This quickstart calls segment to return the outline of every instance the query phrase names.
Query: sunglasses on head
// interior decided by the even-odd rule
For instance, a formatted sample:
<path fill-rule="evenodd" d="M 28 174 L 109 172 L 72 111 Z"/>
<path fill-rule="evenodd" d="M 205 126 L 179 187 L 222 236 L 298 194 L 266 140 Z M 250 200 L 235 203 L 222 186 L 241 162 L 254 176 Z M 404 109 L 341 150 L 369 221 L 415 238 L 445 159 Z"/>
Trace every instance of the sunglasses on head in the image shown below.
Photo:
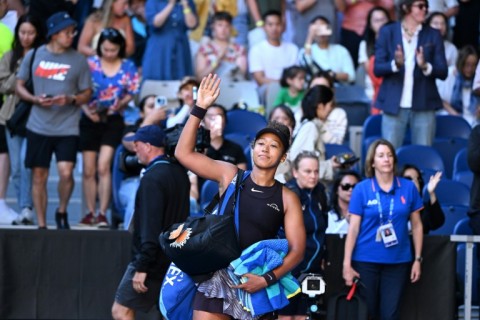
<path fill-rule="evenodd" d="M 412 7 L 416 7 L 420 10 L 428 10 L 429 6 L 428 7 L 428 3 L 420 3 L 418 4 L 413 4 Z"/>
<path fill-rule="evenodd" d="M 354 188 L 356 185 L 357 184 L 344 183 L 346 184 L 341 184 L 340 186 L 343 191 L 347 191 Z"/>

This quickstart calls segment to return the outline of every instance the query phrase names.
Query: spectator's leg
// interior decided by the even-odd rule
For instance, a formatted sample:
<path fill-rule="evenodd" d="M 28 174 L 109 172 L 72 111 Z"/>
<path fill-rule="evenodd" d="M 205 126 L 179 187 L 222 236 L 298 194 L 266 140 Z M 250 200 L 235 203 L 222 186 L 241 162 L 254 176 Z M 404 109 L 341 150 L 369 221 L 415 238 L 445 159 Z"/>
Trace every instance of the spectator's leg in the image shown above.
<path fill-rule="evenodd" d="M 46 227 L 46 217 L 47 201 L 48 197 L 46 188 L 49 172 L 49 168 L 37 167 L 32 167 L 32 191 L 33 201 L 37 217 L 38 227 Z"/>
<path fill-rule="evenodd" d="M 98 188 L 100 205 L 99 205 L 101 214 L 105 215 L 110 203 L 110 200 L 112 188 L 112 180 L 111 169 L 112 161 L 115 150 L 110 146 L 106 145 L 102 145 L 100 149 L 98 160 L 98 172 L 99 184 Z"/>
<path fill-rule="evenodd" d="M 412 138 L 412 144 L 425 145 L 431 146 L 433 142 L 435 134 L 436 126 L 436 120 L 435 111 L 412 111 L 410 118 L 410 123 Z"/>
<path fill-rule="evenodd" d="M 21 147 L 18 161 L 18 165 L 20 166 L 21 175 L 20 186 L 20 204 L 21 208 L 32 208 L 33 204 L 32 199 L 32 175 L 31 170 L 24 165 L 26 156 L 26 151 L 27 143 L 26 138 L 21 138 Z"/>
<path fill-rule="evenodd" d="M 86 203 L 87 208 L 89 213 L 95 214 L 97 190 L 96 173 L 97 169 L 96 164 L 97 152 L 93 151 L 83 151 L 82 154 L 83 163 L 82 176 L 82 180 L 83 192 Z"/>
<path fill-rule="evenodd" d="M 387 140 L 391 142 L 396 149 L 402 146 L 407 126 L 409 110 L 401 109 L 397 115 L 382 114 L 382 137 Z"/>
<path fill-rule="evenodd" d="M 59 201 L 59 205 L 58 212 L 63 213 L 67 212 L 68 205 L 74 186 L 73 171 L 75 163 L 74 162 L 60 161 L 57 164 L 59 179 L 58 187 Z"/>

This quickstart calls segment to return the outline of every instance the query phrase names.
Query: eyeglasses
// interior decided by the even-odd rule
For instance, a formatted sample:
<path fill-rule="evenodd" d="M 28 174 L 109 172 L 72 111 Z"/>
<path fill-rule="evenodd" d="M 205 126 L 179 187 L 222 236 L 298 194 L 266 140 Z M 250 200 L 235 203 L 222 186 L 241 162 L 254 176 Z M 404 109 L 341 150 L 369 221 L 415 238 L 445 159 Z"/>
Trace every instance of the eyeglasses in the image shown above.
<path fill-rule="evenodd" d="M 346 184 L 341 184 L 340 186 L 343 191 L 347 191 L 354 188 L 356 185 L 357 184 L 344 183 Z"/>
<path fill-rule="evenodd" d="M 428 7 L 428 3 L 421 3 L 417 4 L 412 4 L 412 7 L 416 7 L 420 10 L 424 10 L 428 11 L 429 5 Z"/>
<path fill-rule="evenodd" d="M 74 31 L 64 31 L 63 33 L 68 36 L 71 37 L 75 37 L 78 33 L 78 31 L 76 30 L 72 30 Z"/>

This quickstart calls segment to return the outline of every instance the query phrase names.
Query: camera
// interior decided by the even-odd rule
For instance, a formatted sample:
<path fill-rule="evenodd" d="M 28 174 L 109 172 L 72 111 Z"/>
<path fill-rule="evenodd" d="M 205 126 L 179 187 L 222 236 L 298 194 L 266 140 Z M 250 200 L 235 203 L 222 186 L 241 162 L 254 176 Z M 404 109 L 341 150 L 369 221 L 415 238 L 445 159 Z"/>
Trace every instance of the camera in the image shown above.
<path fill-rule="evenodd" d="M 359 158 L 357 157 L 352 153 L 343 153 L 336 155 L 337 162 L 341 164 L 344 167 L 351 165 L 352 165 L 358 161 L 359 161 Z"/>
<path fill-rule="evenodd" d="M 165 140 L 166 148 L 166 154 L 171 157 L 174 157 L 175 148 L 177 144 L 184 126 L 183 124 L 178 124 L 170 128 L 164 130 L 166 135 L 166 142 Z M 195 147 L 197 152 L 201 153 L 210 146 L 210 132 L 203 127 L 199 127 L 197 130 L 197 137 Z"/>
<path fill-rule="evenodd" d="M 302 293 L 303 293 L 311 297 L 312 297 L 323 294 L 325 291 L 325 283 L 322 277 L 318 274 L 312 274 L 314 273 L 310 274 L 305 275 L 305 276 L 301 282 Z"/>

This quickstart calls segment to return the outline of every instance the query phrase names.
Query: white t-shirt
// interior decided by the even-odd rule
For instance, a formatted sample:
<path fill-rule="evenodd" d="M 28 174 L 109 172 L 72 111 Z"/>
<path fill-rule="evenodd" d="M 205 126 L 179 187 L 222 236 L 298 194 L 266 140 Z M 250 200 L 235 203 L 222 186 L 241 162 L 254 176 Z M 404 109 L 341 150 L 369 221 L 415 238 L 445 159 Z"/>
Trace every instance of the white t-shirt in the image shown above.
<path fill-rule="evenodd" d="M 250 48 L 248 56 L 249 72 L 252 73 L 260 71 L 264 72 L 267 79 L 280 80 L 283 70 L 284 69 L 296 64 L 298 53 L 298 49 L 293 43 L 282 42 L 279 47 L 271 45 L 266 39 Z"/>
<path fill-rule="evenodd" d="M 328 212 L 328 227 L 325 232 L 327 234 L 347 234 L 348 232 L 348 227 L 349 225 L 347 220 L 345 219 L 340 219 L 339 221 L 337 214 L 332 210 Z"/>
<path fill-rule="evenodd" d="M 336 73 L 348 73 L 348 82 L 352 82 L 355 81 L 355 73 L 354 64 L 352 59 L 347 49 L 341 45 L 337 44 L 329 44 L 328 48 L 324 49 L 320 48 L 315 42 L 311 47 L 311 55 L 304 55 L 304 49 L 301 50 L 299 56 L 299 62 L 301 65 L 305 65 L 305 59 L 309 65 L 312 60 L 317 64 L 324 70 L 330 70 Z"/>

